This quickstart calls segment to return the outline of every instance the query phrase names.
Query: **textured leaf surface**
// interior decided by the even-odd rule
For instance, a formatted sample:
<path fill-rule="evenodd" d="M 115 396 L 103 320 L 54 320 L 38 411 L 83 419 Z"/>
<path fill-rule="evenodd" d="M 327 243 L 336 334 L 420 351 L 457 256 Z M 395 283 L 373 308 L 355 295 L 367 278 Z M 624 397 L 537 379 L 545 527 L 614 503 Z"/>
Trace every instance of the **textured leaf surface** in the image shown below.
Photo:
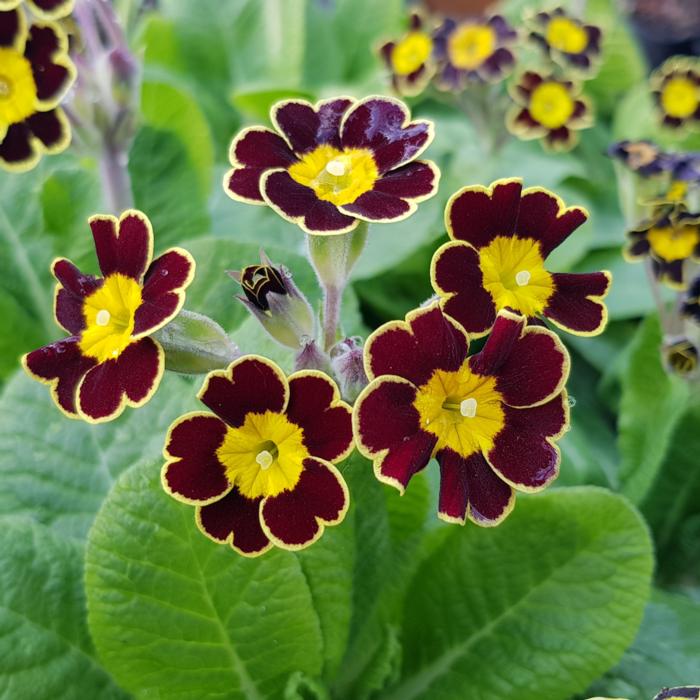
<path fill-rule="evenodd" d="M 127 698 L 95 658 L 85 619 L 85 603 L 82 585 L 83 566 L 81 548 L 56 536 L 47 528 L 26 520 L 3 518 L 0 522 L 0 696 L 9 700 L 29 699 L 82 700 L 89 698 L 113 700 Z"/>
<path fill-rule="evenodd" d="M 290 673 L 300 671 L 312 677 L 320 674 L 323 659 L 321 628 L 302 566 L 294 554 L 276 550 L 256 559 L 244 559 L 229 548 L 211 543 L 194 527 L 194 508 L 175 502 L 161 490 L 158 463 L 136 465 L 120 478 L 98 516 L 89 537 L 86 561 L 86 581 L 90 628 L 101 659 L 124 687 L 139 695 L 175 699 L 209 698 L 257 700 L 280 697 Z"/>
<path fill-rule="evenodd" d="M 647 597 L 652 564 L 650 539 L 641 519 L 623 498 L 592 487 L 554 491 L 531 498 L 520 498 L 514 513 L 500 526 L 490 531 L 474 527 L 454 528 L 420 567 L 406 596 L 402 640 L 404 647 L 403 680 L 382 697 L 388 700 L 451 700 L 467 696 L 469 700 L 532 699 L 562 700 L 586 688 L 590 682 L 617 660 L 635 636 Z"/>

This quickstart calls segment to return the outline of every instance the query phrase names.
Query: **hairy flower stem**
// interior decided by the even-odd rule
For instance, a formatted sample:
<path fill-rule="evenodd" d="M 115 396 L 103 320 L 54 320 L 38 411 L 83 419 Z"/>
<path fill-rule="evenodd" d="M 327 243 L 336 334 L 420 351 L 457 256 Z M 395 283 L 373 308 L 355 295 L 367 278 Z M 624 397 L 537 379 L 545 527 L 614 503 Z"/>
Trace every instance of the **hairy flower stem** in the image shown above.
<path fill-rule="evenodd" d="M 673 326 L 672 319 L 669 318 L 666 305 L 661 295 L 658 282 L 654 275 L 651 261 L 647 259 L 645 262 L 645 268 L 647 272 L 650 287 L 653 298 L 658 311 L 662 330 L 665 337 L 673 335 Z"/>
<path fill-rule="evenodd" d="M 349 233 L 329 236 L 312 235 L 308 236 L 309 256 L 323 290 L 322 333 L 324 351 L 328 352 L 338 339 L 342 301 L 350 273 L 366 244 L 368 228 L 367 222 L 360 221 L 357 227 Z"/>
<path fill-rule="evenodd" d="M 105 141 L 102 145 L 100 164 L 100 172 L 104 202 L 110 213 L 117 215 L 133 206 L 133 200 L 130 176 L 127 168 L 128 156 L 123 150 L 114 147 L 109 143 Z"/>

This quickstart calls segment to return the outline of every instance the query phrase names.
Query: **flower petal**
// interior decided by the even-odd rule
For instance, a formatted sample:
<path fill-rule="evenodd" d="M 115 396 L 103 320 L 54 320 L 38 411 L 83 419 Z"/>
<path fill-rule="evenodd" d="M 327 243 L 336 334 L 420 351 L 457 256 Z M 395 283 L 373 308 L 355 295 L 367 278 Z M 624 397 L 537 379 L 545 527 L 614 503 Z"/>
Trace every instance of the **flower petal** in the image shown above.
<path fill-rule="evenodd" d="M 87 421 L 96 423 L 109 421 L 119 416 L 126 406 L 138 407 L 144 404 L 153 396 L 159 385 L 164 369 L 164 353 L 161 346 L 152 338 L 146 337 L 131 344 L 116 359 L 104 362 L 94 367 L 85 375 L 78 389 L 78 410 L 80 417 Z"/>
<path fill-rule="evenodd" d="M 265 498 L 260 509 L 260 519 L 263 530 L 272 542 L 280 548 L 298 550 L 308 546 L 321 537 L 325 526 L 338 524 L 345 518 L 349 504 L 349 493 L 342 475 L 331 463 L 308 457 L 304 462 L 304 468 L 297 484 L 293 490 L 283 492 L 276 496 Z"/>
<path fill-rule="evenodd" d="M 495 181 L 489 188 L 478 185 L 463 188 L 452 196 L 448 202 L 445 213 L 445 222 L 449 236 L 453 239 L 465 241 L 478 249 L 487 245 L 497 236 L 509 236 L 514 233 L 518 216 L 522 183 L 518 178 Z"/>
<path fill-rule="evenodd" d="M 167 251 L 153 261 L 145 275 L 142 291 L 142 302 L 135 314 L 133 333 L 135 337 L 145 333 L 152 333 L 172 319 L 181 309 L 185 300 L 185 290 L 193 280 L 195 272 L 195 261 L 185 249 L 174 248 Z"/>
<path fill-rule="evenodd" d="M 352 411 L 349 405 L 340 400 L 340 394 L 336 384 L 324 373 L 312 370 L 305 370 L 289 375 L 289 400 L 286 413 L 289 420 L 303 429 L 304 444 L 312 456 L 335 463 L 343 459 L 349 455 L 353 448 Z"/>
<path fill-rule="evenodd" d="M 389 172 L 382 176 L 375 184 L 373 190 L 385 194 L 420 201 L 433 195 L 437 190 L 440 173 L 433 163 L 426 161 L 415 161 Z"/>
<path fill-rule="evenodd" d="M 540 242 L 542 257 L 546 258 L 552 250 L 562 243 L 571 233 L 587 220 L 588 214 L 585 209 L 578 207 L 566 208 L 562 200 L 550 191 L 542 188 L 529 188 L 523 191 L 517 223 L 516 234 L 521 237 L 534 239 Z"/>
<path fill-rule="evenodd" d="M 438 452 L 437 459 L 440 465 L 440 495 L 438 517 L 447 522 L 463 524 L 467 517 L 479 526 L 494 526 L 500 523 L 511 511 L 514 506 L 514 494 L 512 488 L 498 477 L 488 464 L 481 453 L 476 452 L 465 459 L 448 448 Z"/>
<path fill-rule="evenodd" d="M 36 149 L 36 143 L 26 122 L 9 125 L 0 146 L 0 163 L 7 169 L 11 171 L 25 171 L 31 169 L 39 161 L 39 154 Z"/>
<path fill-rule="evenodd" d="M 553 273 L 555 291 L 542 314 L 559 327 L 577 335 L 590 336 L 599 334 L 604 330 L 608 317 L 607 308 L 602 300 L 608 293 L 612 278 L 608 271 L 573 274 L 569 273 Z"/>
<path fill-rule="evenodd" d="M 22 51 L 25 39 L 26 21 L 21 11 L 17 9 L 13 9 L 6 11 L 0 11 L 0 47 L 8 48 L 9 47 Z"/>
<path fill-rule="evenodd" d="M 389 222 L 403 220 L 415 211 L 416 205 L 396 196 L 376 191 L 370 191 L 363 194 L 350 204 L 339 207 L 342 212 L 372 222 Z"/>
<path fill-rule="evenodd" d="M 32 11 L 38 18 L 49 20 L 58 19 L 69 15 L 72 11 L 74 4 L 74 0 L 26 0 Z"/>
<path fill-rule="evenodd" d="M 77 418 L 76 395 L 78 385 L 85 375 L 97 362 L 93 359 L 82 355 L 79 348 L 79 339 L 75 337 L 69 337 L 24 355 L 22 359 L 23 367 L 31 377 L 51 387 L 51 395 L 56 404 L 64 414 L 72 418 Z"/>
<path fill-rule="evenodd" d="M 469 358 L 470 369 L 479 374 L 497 377 L 496 388 L 501 394 L 505 403 L 514 407 L 528 407 L 543 403 L 561 391 L 569 374 L 570 362 L 568 353 L 556 334 L 540 326 L 525 326 L 525 319 L 508 311 L 500 311 L 492 331 L 481 352 Z"/>
<path fill-rule="evenodd" d="M 406 322 L 394 321 L 385 324 L 371 334 L 367 341 L 365 351 L 365 369 L 370 379 L 384 375 L 393 375 L 405 378 L 417 385 L 424 384 L 437 368 L 449 371 L 458 370 L 467 355 L 469 344 L 463 330 L 454 321 L 444 314 L 436 302 L 427 307 L 417 309 L 406 315 Z"/>
<path fill-rule="evenodd" d="M 216 456 L 216 451 L 223 441 L 227 430 L 225 423 L 215 416 L 200 412 L 192 412 L 181 417 L 171 425 L 165 442 L 164 455 L 168 461 L 164 464 L 161 473 L 161 481 L 166 492 L 178 500 L 194 504 L 205 504 L 219 499 L 231 489 L 231 485 L 225 475 L 225 469 Z"/>
<path fill-rule="evenodd" d="M 298 225 L 305 231 L 312 234 L 338 234 L 348 232 L 357 226 L 357 219 L 342 213 L 332 202 L 319 199 L 312 189 L 304 186 L 292 179 L 286 170 L 273 170 L 265 173 L 262 178 L 261 188 L 265 201 L 284 218 Z"/>
<path fill-rule="evenodd" d="M 367 148 L 372 150 L 379 172 L 383 173 L 411 161 L 420 155 L 433 139 L 432 123 L 424 121 L 410 122 L 410 115 L 403 102 L 385 97 L 368 97 L 352 106 L 346 114 L 341 127 L 341 140 L 344 148 Z"/>
<path fill-rule="evenodd" d="M 276 364 L 264 357 L 249 355 L 234 361 L 227 369 L 210 373 L 207 377 L 198 395 L 199 399 L 231 427 L 239 427 L 243 424 L 248 413 L 262 413 L 269 411 L 280 413 L 286 408 L 289 395 L 289 387 L 285 376 Z"/>
<path fill-rule="evenodd" d="M 322 144 L 328 144 L 340 149 L 340 125 L 343 116 L 355 101 L 351 98 L 343 97 L 319 102 L 315 107 L 310 103 L 304 100 L 289 100 L 276 104 L 271 111 L 271 119 L 278 131 L 284 135 L 295 153 L 300 154 L 310 151 Z"/>
<path fill-rule="evenodd" d="M 83 299 L 93 292 L 103 284 L 103 280 L 94 276 L 82 274 L 77 267 L 67 259 L 62 258 L 55 260 L 52 264 L 52 273 L 59 283 L 56 288 L 54 300 L 54 312 L 57 323 L 71 334 L 77 335 L 85 328 L 85 321 L 83 311 Z"/>
<path fill-rule="evenodd" d="M 460 323 L 468 333 L 476 336 L 483 335 L 491 328 L 496 318 L 496 309 L 492 296 L 483 288 L 483 277 L 479 262 L 479 254 L 473 247 L 461 241 L 450 241 L 439 248 L 434 255 L 431 264 L 431 277 L 433 289 L 441 296 L 441 307 L 445 313 Z"/>
<path fill-rule="evenodd" d="M 416 387 L 406 380 L 398 377 L 380 377 L 372 382 L 358 397 L 353 414 L 353 428 L 359 452 L 374 462 L 374 468 L 377 479 L 398 489 L 403 493 L 413 475 L 424 468 L 428 464 L 437 440 L 435 436 L 420 430 L 420 417 L 413 404 L 416 396 Z"/>
<path fill-rule="evenodd" d="M 523 491 L 538 491 L 544 488 L 558 476 L 561 457 L 559 449 L 554 443 L 568 429 L 569 419 L 569 406 L 567 393 L 563 391 L 553 399 L 533 408 L 517 409 L 505 406 L 505 427 L 495 438 L 494 444 L 487 457 L 489 463 L 501 478 L 517 489 Z"/>
<path fill-rule="evenodd" d="M 54 24 L 31 24 L 25 51 L 25 56 L 31 63 L 34 80 L 37 90 L 37 98 L 43 109 L 51 108 L 56 106 L 69 88 L 75 77 L 75 69 L 72 63 L 65 56 L 61 56 L 67 49 L 67 40 L 65 34 Z"/>
<path fill-rule="evenodd" d="M 196 523 L 201 532 L 217 543 L 228 543 L 235 551 L 244 556 L 255 557 L 269 550 L 272 544 L 261 528 L 259 511 L 261 499 L 249 499 L 245 497 L 234 487 L 228 494 L 212 503 L 196 508 Z"/>
<path fill-rule="evenodd" d="M 105 277 L 114 273 L 119 273 L 132 278 L 140 283 L 142 278 L 152 259 L 153 247 L 153 231 L 149 220 L 142 212 L 135 210 L 126 210 L 118 220 L 108 215 L 91 217 L 89 221 L 95 244 L 99 266 Z"/>
<path fill-rule="evenodd" d="M 294 162 L 296 158 L 283 138 L 269 129 L 261 127 L 250 127 L 241 131 L 232 142 L 229 152 L 229 159 L 234 168 L 224 176 L 224 189 L 232 198 L 251 203 L 264 203 L 260 188 L 260 179 L 265 172 L 272 168 L 286 168 Z"/>
<path fill-rule="evenodd" d="M 52 110 L 43 112 L 38 112 L 28 117 L 26 123 L 35 138 L 35 146 L 37 138 L 45 151 L 50 154 L 56 154 L 61 152 L 67 147 L 70 142 L 71 134 L 70 127 L 65 115 L 61 109 L 56 108 Z"/>

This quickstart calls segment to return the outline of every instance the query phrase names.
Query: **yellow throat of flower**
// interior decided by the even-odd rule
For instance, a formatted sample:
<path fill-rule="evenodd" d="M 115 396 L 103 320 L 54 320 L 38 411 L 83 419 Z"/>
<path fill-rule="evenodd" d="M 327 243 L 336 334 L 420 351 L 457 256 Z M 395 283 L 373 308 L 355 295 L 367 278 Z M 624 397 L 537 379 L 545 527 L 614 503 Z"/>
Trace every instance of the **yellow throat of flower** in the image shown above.
<path fill-rule="evenodd" d="M 492 297 L 498 311 L 508 306 L 528 316 L 533 316 L 542 312 L 554 291 L 552 276 L 545 269 L 539 243 L 532 239 L 523 239 L 512 236 L 498 236 L 490 244 L 479 251 L 480 263 L 484 287 Z"/>
<path fill-rule="evenodd" d="M 588 36 L 584 28 L 576 22 L 566 17 L 554 17 L 548 23 L 545 37 L 548 44 L 555 49 L 564 53 L 577 54 L 584 52 L 588 44 Z"/>
<path fill-rule="evenodd" d="M 488 453 L 493 446 L 494 440 L 505 424 L 505 419 L 501 396 L 496 389 L 496 378 L 473 374 L 466 363 L 456 372 L 436 370 L 428 382 L 419 388 L 414 405 L 419 414 L 421 428 L 439 438 L 433 453 L 447 447 L 465 458 L 476 452 Z"/>
<path fill-rule="evenodd" d="M 141 288 L 135 280 L 119 273 L 115 273 L 106 277 L 102 286 L 86 298 L 83 303 L 83 311 L 86 327 L 81 336 L 80 349 L 83 354 L 96 359 L 100 363 L 117 358 L 131 342 L 134 325 L 135 314 L 142 301 Z"/>
<path fill-rule="evenodd" d="M 409 75 L 419 69 L 429 59 L 432 49 L 432 41 L 429 35 L 422 32 L 410 32 L 397 42 L 391 54 L 391 62 L 393 70 L 397 75 Z"/>
<path fill-rule="evenodd" d="M 294 488 L 298 482 L 302 473 L 304 460 L 310 456 L 303 442 L 303 430 L 283 415 L 268 411 L 262 414 L 248 414 L 242 426 L 238 428 L 229 428 L 221 445 L 217 450 L 217 457 L 224 467 L 229 482 L 235 484 L 242 495 L 250 499 L 273 496 Z"/>
<path fill-rule="evenodd" d="M 530 100 L 529 110 L 533 118 L 548 129 L 555 129 L 566 125 L 574 111 L 574 100 L 565 86 L 556 82 L 545 81 L 533 90 Z"/>
<path fill-rule="evenodd" d="M 677 76 L 669 79 L 662 88 L 661 95 L 661 102 L 664 112 L 672 117 L 679 118 L 686 118 L 690 116 L 697 110 L 700 105 L 700 86 L 690 79 L 682 76 Z"/>
<path fill-rule="evenodd" d="M 289 175 L 297 182 L 314 190 L 317 197 L 322 200 L 329 201 L 338 206 L 350 204 L 363 194 L 371 190 L 380 175 L 372 153 L 369 149 L 347 149 L 342 151 L 326 143 L 303 155 L 300 160 L 289 168 Z"/>
<path fill-rule="evenodd" d="M 658 257 L 665 261 L 684 260 L 690 257 L 700 242 L 700 234 L 698 225 L 684 225 L 682 226 L 672 226 L 654 227 L 649 230 L 647 236 L 652 252 Z"/>
<path fill-rule="evenodd" d="M 495 51 L 497 41 L 495 32 L 490 26 L 474 25 L 464 25 L 457 28 L 450 36 L 448 42 L 448 52 L 450 61 L 455 67 L 465 70 L 473 70 L 482 65 Z"/>
<path fill-rule="evenodd" d="M 23 55 L 13 49 L 0 48 L 0 124 L 10 125 L 21 122 L 34 113 L 36 109 L 37 90 L 30 63 Z"/>

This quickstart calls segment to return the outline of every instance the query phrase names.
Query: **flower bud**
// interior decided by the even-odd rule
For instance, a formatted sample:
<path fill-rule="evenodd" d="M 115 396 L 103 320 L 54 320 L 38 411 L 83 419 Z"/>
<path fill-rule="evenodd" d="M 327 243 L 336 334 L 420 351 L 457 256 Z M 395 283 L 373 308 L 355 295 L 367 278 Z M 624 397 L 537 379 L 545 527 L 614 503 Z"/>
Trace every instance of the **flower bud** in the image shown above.
<path fill-rule="evenodd" d="M 346 338 L 335 345 L 331 350 L 331 366 L 340 388 L 343 398 L 352 403 L 369 382 L 364 367 L 364 357 L 362 339 L 358 337 Z"/>
<path fill-rule="evenodd" d="M 699 355 L 698 348 L 688 339 L 683 337 L 670 340 L 663 346 L 663 354 L 666 365 L 670 372 L 680 376 L 686 377 L 694 374 L 698 366 L 698 359 Z"/>
<path fill-rule="evenodd" d="M 331 372 L 331 368 L 328 356 L 321 350 L 316 342 L 313 338 L 308 338 L 301 349 L 297 354 L 295 358 L 295 371 L 301 370 L 312 369 L 320 370 L 328 374 Z"/>
<path fill-rule="evenodd" d="M 237 297 L 259 321 L 270 335 L 281 344 L 296 350 L 305 345 L 315 334 L 315 320 L 311 306 L 305 296 L 293 281 L 291 273 L 284 266 L 274 265 L 261 251 L 261 264 L 248 266 L 241 271 L 231 271 L 227 273 L 241 285 L 244 295 Z"/>

